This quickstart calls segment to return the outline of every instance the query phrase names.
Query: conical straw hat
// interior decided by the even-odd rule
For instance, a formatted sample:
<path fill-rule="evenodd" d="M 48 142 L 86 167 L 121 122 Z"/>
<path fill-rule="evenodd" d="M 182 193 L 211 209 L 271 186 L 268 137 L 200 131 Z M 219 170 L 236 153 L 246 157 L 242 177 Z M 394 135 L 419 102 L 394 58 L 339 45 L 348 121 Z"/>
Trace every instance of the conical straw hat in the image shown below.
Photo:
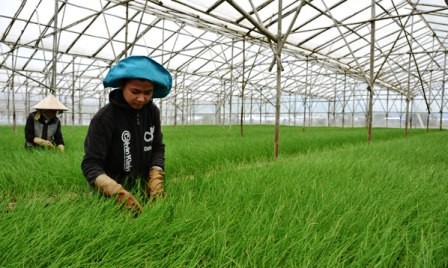
<path fill-rule="evenodd" d="M 33 107 L 34 109 L 39 110 L 58 110 L 65 111 L 69 109 L 61 103 L 56 97 L 51 94 L 49 94 L 49 95 Z"/>

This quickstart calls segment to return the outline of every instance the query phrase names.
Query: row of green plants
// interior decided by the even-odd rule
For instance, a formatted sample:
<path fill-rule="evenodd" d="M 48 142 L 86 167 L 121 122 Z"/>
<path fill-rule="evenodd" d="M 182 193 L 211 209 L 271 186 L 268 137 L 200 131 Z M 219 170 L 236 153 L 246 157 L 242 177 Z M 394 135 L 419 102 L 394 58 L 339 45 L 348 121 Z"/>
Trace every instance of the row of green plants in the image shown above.
<path fill-rule="evenodd" d="M 66 153 L 44 150 L 26 151 L 23 147 L 23 127 L 14 134 L 9 127 L 0 127 L 2 160 L 0 166 L 0 267 L 90 267 L 95 266 L 118 267 L 177 267 L 184 266 L 229 267 L 280 267 L 314 266 L 443 267 L 448 265 L 448 241 L 446 237 L 448 218 L 448 180 L 447 132 L 413 129 L 405 139 L 401 129 L 374 129 L 374 140 L 368 145 L 365 129 L 309 128 L 282 127 L 280 133 L 280 157 L 273 161 L 273 126 L 245 126 L 243 137 L 237 126 L 163 126 L 166 147 L 167 197 L 154 203 L 144 203 L 144 212 L 137 218 L 122 210 L 109 199 L 104 199 L 88 186 L 80 170 L 86 127 L 64 127 Z M 137 191 L 137 198 L 145 200 Z"/>

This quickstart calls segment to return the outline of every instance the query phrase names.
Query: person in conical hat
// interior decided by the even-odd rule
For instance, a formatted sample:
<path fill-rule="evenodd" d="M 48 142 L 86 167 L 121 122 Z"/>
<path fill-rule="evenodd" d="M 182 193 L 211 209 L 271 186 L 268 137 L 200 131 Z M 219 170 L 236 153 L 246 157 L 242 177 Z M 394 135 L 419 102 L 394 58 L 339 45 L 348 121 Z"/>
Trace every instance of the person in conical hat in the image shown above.
<path fill-rule="evenodd" d="M 56 97 L 50 94 L 32 108 L 36 110 L 28 115 L 25 127 L 25 148 L 31 148 L 36 147 L 57 149 L 62 152 L 64 151 L 64 141 L 61 129 L 61 124 L 57 114 L 67 110 L 67 107 L 62 104 Z"/>
<path fill-rule="evenodd" d="M 162 98 L 168 95 L 172 86 L 172 76 L 164 67 L 149 57 L 143 56 L 130 56 L 120 61 L 115 65 L 111 67 L 103 82 L 104 88 L 116 88 L 109 93 L 109 103 L 99 110 L 91 120 L 84 145 L 85 154 L 81 166 L 84 175 L 90 185 L 105 196 L 112 197 L 121 204 L 137 214 L 143 210 L 141 205 L 131 192 L 141 190 L 150 201 L 165 195 L 163 183 L 165 159 L 165 146 L 162 137 L 160 111 L 153 101 L 153 98 Z M 139 184 L 143 188 L 138 188 Z"/>

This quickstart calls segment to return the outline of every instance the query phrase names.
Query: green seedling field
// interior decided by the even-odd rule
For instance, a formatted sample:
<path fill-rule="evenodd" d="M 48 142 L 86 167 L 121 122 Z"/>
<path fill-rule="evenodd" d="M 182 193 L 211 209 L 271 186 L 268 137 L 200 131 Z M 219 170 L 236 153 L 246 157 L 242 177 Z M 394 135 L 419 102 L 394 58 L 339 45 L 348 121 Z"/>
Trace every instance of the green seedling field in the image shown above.
<path fill-rule="evenodd" d="M 103 198 L 90 187 L 82 175 L 80 165 L 83 155 L 83 142 L 88 127 L 62 126 L 67 148 L 65 153 L 49 150 L 24 150 L 23 126 L 15 134 L 9 126 L 1 126 L 0 131 L 0 267 L 288 267 L 448 267 L 448 135 L 446 131 L 412 129 L 406 138 L 402 129 L 373 129 L 373 142 L 367 144 L 367 129 L 314 128 L 280 127 L 280 158 L 273 160 L 274 126 L 245 126 L 243 138 L 238 126 L 163 126 L 166 149 L 166 181 L 167 197 L 154 203 L 145 202 L 141 193 L 135 192 L 136 197 L 143 203 L 144 211 L 138 218 L 120 208 L 111 199 Z"/>

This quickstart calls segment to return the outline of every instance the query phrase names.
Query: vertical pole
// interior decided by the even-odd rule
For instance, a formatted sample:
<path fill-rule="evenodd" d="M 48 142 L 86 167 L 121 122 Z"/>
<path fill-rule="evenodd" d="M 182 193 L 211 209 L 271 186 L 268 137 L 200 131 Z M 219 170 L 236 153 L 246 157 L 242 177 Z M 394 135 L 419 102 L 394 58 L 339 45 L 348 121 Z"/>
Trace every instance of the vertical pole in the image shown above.
<path fill-rule="evenodd" d="M 231 127 L 232 123 L 232 103 L 233 87 L 234 79 L 233 75 L 234 61 L 233 63 L 234 55 L 234 51 L 235 41 L 236 40 L 232 39 L 231 56 L 230 76 L 229 97 L 229 127 Z"/>
<path fill-rule="evenodd" d="M 17 130 L 16 125 L 16 116 L 15 97 L 15 83 L 14 85 L 15 75 L 16 60 L 14 57 L 14 50 L 11 54 L 12 64 L 13 71 L 12 72 L 11 79 L 11 83 L 12 101 L 12 108 L 13 126 L 13 131 L 15 134 Z"/>
<path fill-rule="evenodd" d="M 250 96 L 250 125 L 254 124 L 253 123 L 253 91 Z"/>
<path fill-rule="evenodd" d="M 177 100 L 178 90 L 178 74 L 176 71 L 174 79 L 175 83 L 174 90 L 174 121 L 173 123 L 175 128 L 177 126 L 177 122 L 178 110 Z"/>
<path fill-rule="evenodd" d="M 58 19 L 58 0 L 55 0 L 54 13 L 54 23 L 53 42 L 53 57 L 52 72 L 51 79 L 50 92 L 51 94 L 55 94 L 56 86 L 56 79 L 57 59 L 57 47 L 58 47 L 57 43 L 57 39 Z"/>
<path fill-rule="evenodd" d="M 294 103 L 293 118 L 293 125 L 296 126 L 296 122 L 297 110 L 297 94 L 294 94 Z"/>
<path fill-rule="evenodd" d="M 277 61 L 277 71 L 276 82 L 277 86 L 276 95 L 276 104 L 275 109 L 276 107 L 275 120 L 275 125 L 274 146 L 274 157 L 275 161 L 278 157 L 279 151 L 279 139 L 280 125 L 279 127 L 280 121 L 280 108 L 281 80 L 281 67 L 280 62 Z M 279 56 L 278 60 L 280 59 L 280 55 L 277 56 Z"/>
<path fill-rule="evenodd" d="M 75 82 L 76 84 L 75 75 L 75 56 L 73 56 L 72 69 L 72 86 L 71 103 L 71 118 L 72 126 L 74 126 L 75 122 Z"/>
<path fill-rule="evenodd" d="M 344 86 L 343 95 L 342 112 L 342 128 L 345 128 L 345 114 L 346 98 L 346 71 L 344 71 Z"/>
<path fill-rule="evenodd" d="M 191 110 L 192 119 L 194 120 L 196 117 L 196 108 L 195 110 L 196 101 L 194 100 L 192 94 L 190 98 L 191 108 L 190 112 Z M 216 125 L 216 122 L 215 123 Z"/>
<path fill-rule="evenodd" d="M 386 116 L 385 114 L 386 120 L 386 128 L 388 128 L 389 116 L 389 105 L 390 91 L 391 90 L 387 89 L 386 105 Z"/>
<path fill-rule="evenodd" d="M 237 97 L 236 99 L 237 101 L 236 105 L 235 118 L 235 123 L 238 124 L 239 115 L 239 111 L 238 110 L 240 106 L 240 98 Z"/>
<path fill-rule="evenodd" d="M 10 100 L 11 90 L 7 90 L 7 115 L 8 125 L 10 125 L 11 118 L 10 109 L 11 103 L 10 105 Z"/>
<path fill-rule="evenodd" d="M 336 104 L 337 92 L 337 88 L 335 87 L 334 97 L 333 99 L 332 116 L 333 126 L 336 126 Z M 343 90 L 345 90 L 344 88 Z"/>
<path fill-rule="evenodd" d="M 181 104 L 181 125 L 184 126 L 185 124 L 185 90 L 186 92 L 185 83 L 185 74 L 184 74 L 182 83 L 183 87 L 182 93 Z"/>
<path fill-rule="evenodd" d="M 262 114 L 263 102 L 262 97 L 263 99 L 262 92 L 262 87 L 260 90 L 260 96 L 259 101 L 260 99 L 259 110 L 259 123 L 261 126 L 262 122 Z"/>
<path fill-rule="evenodd" d="M 371 34 L 370 55 L 370 70 L 369 93 L 369 99 L 368 120 L 368 143 L 370 143 L 372 139 L 372 123 L 373 115 L 372 117 L 373 111 L 373 98 L 374 84 L 373 86 L 374 80 L 374 68 L 375 36 L 375 0 L 372 0 L 371 13 Z"/>
<path fill-rule="evenodd" d="M 67 113 L 63 113 L 64 123 L 64 125 L 67 125 Z M 68 103 L 67 99 L 68 97 L 66 94 L 64 97 L 64 103 L 68 104 L 66 103 Z"/>
<path fill-rule="evenodd" d="M 279 151 L 279 135 L 280 129 L 279 125 L 280 115 L 280 111 L 281 89 L 281 54 L 280 52 L 282 40 L 282 4 L 282 0 L 278 0 L 278 20 L 277 25 L 278 23 L 277 46 L 277 65 L 276 72 L 277 70 L 276 83 L 276 105 L 275 124 L 274 147 L 274 157 L 275 161 L 278 157 Z"/>
<path fill-rule="evenodd" d="M 410 117 L 412 116 L 409 114 L 410 102 L 410 90 L 411 68 L 411 60 L 412 54 L 411 56 L 412 48 L 413 47 L 410 47 L 408 61 L 408 76 L 407 87 L 408 85 L 406 96 L 406 110 L 405 129 L 405 137 L 409 136 L 408 135 L 408 127 L 412 119 Z M 414 24 L 414 16 L 412 16 L 411 19 L 411 35 L 413 34 Z M 411 39 L 411 40 L 410 46 L 412 46 L 412 40 L 414 39 Z"/>
<path fill-rule="evenodd" d="M 220 114 L 219 119 L 220 124 L 224 126 L 226 121 L 226 97 L 227 83 L 228 85 L 227 81 L 224 81 L 224 85 L 223 90 L 225 91 L 221 91 L 220 94 L 220 103 L 222 103 L 222 107 L 220 109 Z"/>
<path fill-rule="evenodd" d="M 413 110 L 414 106 L 414 99 L 412 99 L 414 98 L 410 99 L 410 120 L 409 125 L 412 130 L 413 126 L 413 116 L 414 112 L 413 114 L 414 108 Z"/>
<path fill-rule="evenodd" d="M 233 95 L 232 88 L 230 90 L 229 103 L 229 126 L 231 129 L 232 123 L 232 107 L 233 107 L 232 103 L 233 99 Z M 230 85 L 232 87 L 233 85 L 232 81 Z"/>
<path fill-rule="evenodd" d="M 24 113 L 26 119 L 29 112 L 29 108 L 28 104 L 29 100 L 29 94 L 28 83 L 26 80 L 25 85 L 25 95 L 24 106 L 25 108 Z"/>
<path fill-rule="evenodd" d="M 409 72 L 408 73 L 406 99 L 406 103 L 405 110 L 406 108 L 405 123 L 405 137 L 409 136 L 408 135 L 408 130 L 410 118 L 409 110 L 410 106 L 410 83 L 411 75 L 410 71 L 411 65 L 411 54 L 409 54 L 408 60 L 409 60 L 408 64 L 408 68 Z"/>
<path fill-rule="evenodd" d="M 291 110 L 292 105 L 291 101 L 292 97 L 292 93 L 290 92 L 288 96 L 288 124 L 291 125 L 291 112 L 292 108 Z"/>
<path fill-rule="evenodd" d="M 370 96 L 370 93 L 369 84 L 367 88 L 366 95 L 367 105 L 365 115 L 365 126 L 368 130 L 369 126 L 369 104 L 370 104 L 369 100 Z M 367 82 L 370 83 L 370 80 Z"/>
<path fill-rule="evenodd" d="M 241 137 L 243 137 L 243 133 L 244 113 L 244 96 L 246 83 L 245 72 L 246 67 L 245 63 L 246 59 L 246 51 L 245 44 L 246 46 L 245 37 L 243 37 L 243 51 L 242 49 L 243 57 L 243 64 L 242 69 L 243 67 L 242 74 L 242 82 L 241 101 L 240 121 L 240 133 Z"/>
<path fill-rule="evenodd" d="M 430 71 L 430 79 L 429 83 L 428 98 L 428 102 L 430 106 L 431 100 L 432 84 L 432 73 L 433 73 L 431 69 Z M 430 115 L 430 111 L 428 110 L 426 121 L 426 132 L 429 132 L 429 125 Z"/>
<path fill-rule="evenodd" d="M 353 86 L 352 104 L 352 129 L 354 126 L 355 110 L 356 107 L 355 102 L 356 95 L 355 86 Z"/>
<path fill-rule="evenodd" d="M 427 103 L 428 101 L 428 106 L 432 105 L 431 104 L 432 85 L 433 75 L 433 69 L 432 71 L 433 65 L 433 61 L 431 61 L 430 77 L 428 94 L 428 98 Z M 427 113 L 426 128 L 426 132 L 429 132 L 430 113 L 430 109 L 428 109 Z M 434 51 L 435 37 L 435 35 L 433 35 L 432 42 L 432 51 Z"/>
<path fill-rule="evenodd" d="M 81 90 L 78 90 L 78 125 L 82 126 L 82 101 Z M 78 79 L 79 83 L 79 89 L 81 89 L 81 81 L 82 80 Z"/>
<path fill-rule="evenodd" d="M 187 121 L 187 125 L 192 123 L 193 118 L 192 117 L 192 106 L 191 99 L 192 101 L 190 89 L 188 89 L 187 92 L 186 105 Z"/>
<path fill-rule="evenodd" d="M 189 123 L 189 107 L 188 109 L 189 102 L 188 97 L 189 99 L 189 94 L 188 89 L 183 92 L 183 99 L 182 97 L 183 103 L 183 121 L 182 125 L 188 125 Z M 184 83 L 185 85 L 185 80 Z"/>
<path fill-rule="evenodd" d="M 446 68 L 447 54 L 448 56 L 447 52 L 445 52 L 444 56 L 444 66 L 442 78 L 442 93 L 441 97 L 440 114 L 440 118 L 439 129 L 442 130 L 443 128 L 443 123 L 442 125 L 443 119 L 442 121 L 443 115 L 444 101 L 445 92 L 446 78 Z"/>
<path fill-rule="evenodd" d="M 308 106 L 308 119 L 309 117 L 308 123 L 308 127 L 311 127 L 312 123 L 312 115 L 311 102 L 312 104 L 311 99 L 314 97 L 310 97 L 309 99 Z"/>
<path fill-rule="evenodd" d="M 163 39 L 162 46 L 162 64 L 164 64 L 164 51 L 165 29 L 165 21 L 163 18 L 162 25 L 163 25 L 162 30 L 162 41 Z M 163 115 L 163 100 L 161 97 L 159 100 L 159 107 L 161 118 L 162 123 L 163 121 L 162 117 L 163 118 L 165 118 L 161 115 Z M 132 49 L 131 52 L 132 54 Z"/>
<path fill-rule="evenodd" d="M 306 61 L 306 70 L 305 87 L 305 91 L 303 103 L 304 107 L 303 116 L 303 125 L 302 129 L 303 133 L 305 131 L 306 123 L 306 114 L 307 96 L 308 83 L 309 71 L 309 59 L 307 56 Z"/>
<path fill-rule="evenodd" d="M 125 4 L 125 17 L 126 21 L 125 30 L 125 43 L 124 54 L 126 58 L 128 55 L 128 50 L 127 52 L 128 44 L 128 32 L 129 14 L 129 4 L 128 0 Z"/>
<path fill-rule="evenodd" d="M 32 88 L 29 90 L 27 90 L 28 99 L 27 102 L 27 111 L 26 115 L 28 115 L 30 113 L 31 107 L 31 92 Z"/>
<path fill-rule="evenodd" d="M 403 107 L 403 94 L 401 94 L 400 107 L 400 114 L 399 119 L 400 117 L 400 128 L 402 128 L 402 124 L 403 110 L 402 111 Z"/>

